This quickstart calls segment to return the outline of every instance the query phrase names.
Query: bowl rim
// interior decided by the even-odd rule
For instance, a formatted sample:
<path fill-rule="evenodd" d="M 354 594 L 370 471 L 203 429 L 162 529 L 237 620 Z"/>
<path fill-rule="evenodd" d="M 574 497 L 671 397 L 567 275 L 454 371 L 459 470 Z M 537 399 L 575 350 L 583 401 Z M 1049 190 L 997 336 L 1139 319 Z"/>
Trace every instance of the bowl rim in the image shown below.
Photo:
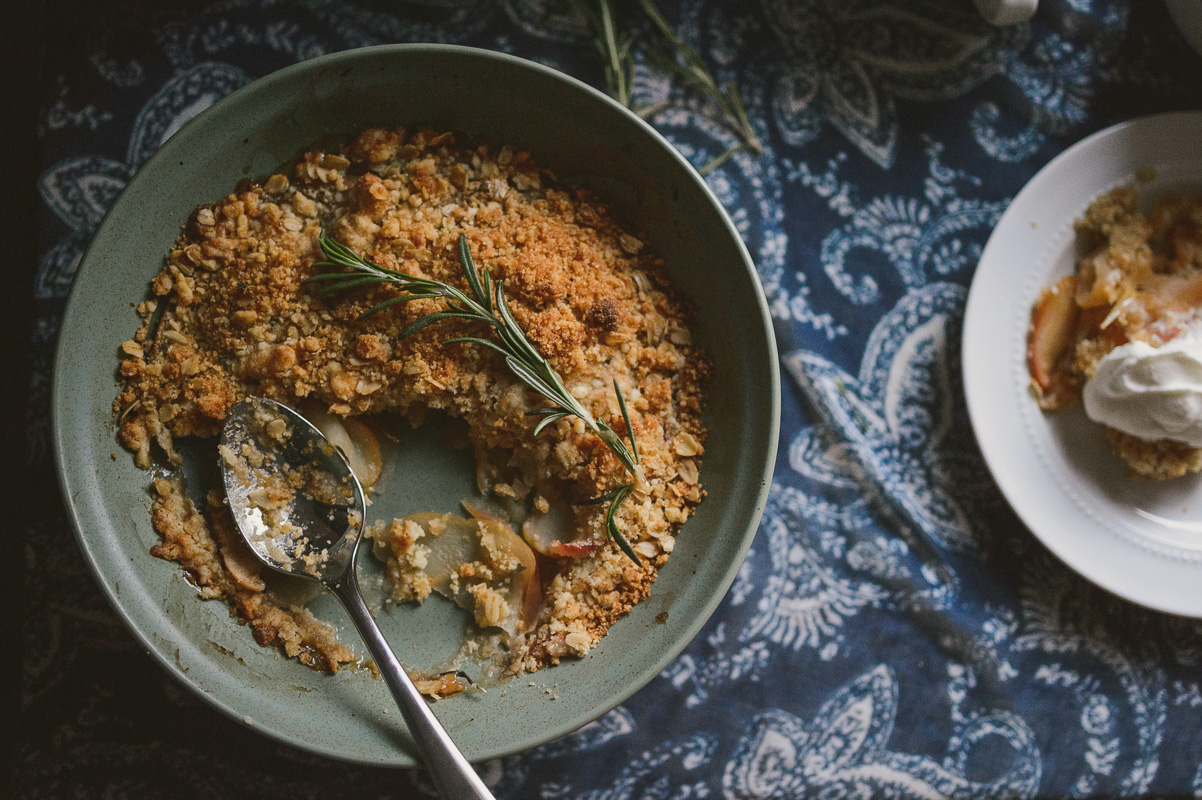
<path fill-rule="evenodd" d="M 435 43 L 403 43 L 354 48 L 330 53 L 281 68 L 240 87 L 190 119 L 159 146 L 122 187 L 92 235 L 77 268 L 60 320 L 59 333 L 81 303 L 74 280 L 88 263 L 95 243 L 112 223 L 112 214 L 130 188 L 141 185 L 152 163 L 169 160 L 187 137 L 179 135 L 221 113 L 224 108 L 247 94 L 266 91 L 333 64 L 386 54 L 450 54 L 500 63 L 534 72 L 578 91 L 624 116 L 683 168 L 683 173 L 714 209 L 736 247 L 752 287 L 758 311 L 759 336 L 765 346 L 770 392 L 767 399 L 768 435 L 751 516 L 745 522 L 740 543 L 719 582 L 680 637 L 653 662 L 626 681 L 590 719 L 598 719 L 642 689 L 692 642 L 726 595 L 745 560 L 766 506 L 778 451 L 781 411 L 779 353 L 766 297 L 754 263 L 739 232 L 721 202 L 687 159 L 653 126 L 603 92 L 563 72 L 531 60 L 485 48 Z M 113 610 L 156 661 L 182 685 L 233 720 L 244 723 L 244 715 L 218 697 L 194 685 L 182 667 L 170 659 L 126 613 L 113 587 L 103 574 L 85 534 L 73 491 L 67 455 L 70 442 L 60 418 L 66 398 L 66 386 L 61 367 L 66 339 L 59 334 L 55 349 L 51 393 L 51 433 L 57 476 L 67 516 L 85 561 Z M 333 753 L 256 723 L 253 729 L 275 741 L 334 760 L 375 767 L 411 768 L 421 763 L 384 763 L 344 753 Z M 474 763 L 510 756 L 538 744 L 504 745 L 472 756 Z M 589 721 L 572 720 L 549 730 L 544 742 L 559 738 Z"/>

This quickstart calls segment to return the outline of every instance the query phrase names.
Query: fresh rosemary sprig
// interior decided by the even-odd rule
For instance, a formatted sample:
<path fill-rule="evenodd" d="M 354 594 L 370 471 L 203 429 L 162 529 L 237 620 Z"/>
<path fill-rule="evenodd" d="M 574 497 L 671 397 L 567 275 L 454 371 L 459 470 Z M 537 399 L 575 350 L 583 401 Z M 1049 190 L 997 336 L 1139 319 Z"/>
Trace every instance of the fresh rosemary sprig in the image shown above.
<path fill-rule="evenodd" d="M 699 54 L 680 37 L 659 11 L 653 0 L 638 0 L 641 7 L 665 42 L 665 51 L 648 50 L 648 55 L 659 67 L 708 100 L 718 110 L 725 125 L 740 139 L 739 143 L 713 159 L 698 171 L 703 175 L 708 174 L 742 150 L 750 150 L 759 155 L 763 153 L 763 146 L 756 135 L 737 87 L 733 81 L 720 86 Z"/>
<path fill-rule="evenodd" d="M 624 553 L 638 565 L 641 561 L 617 525 L 614 517 L 628 495 L 645 480 L 624 396 L 615 379 L 614 388 L 631 443 L 629 449 L 619 435 L 602 420 L 597 420 L 566 388 L 561 378 L 526 337 L 509 309 L 501 280 L 493 281 L 487 269 L 479 270 L 474 263 L 466 237 L 461 233 L 458 240 L 458 256 L 473 297 L 449 284 L 384 268 L 360 256 L 346 246 L 323 233 L 319 242 L 326 259 L 314 266 L 348 270 L 316 274 L 306 279 L 305 283 L 324 283 L 320 293 L 325 294 L 371 285 L 389 284 L 403 293 L 373 306 L 359 316 L 361 320 L 401 303 L 422 299 L 445 299 L 449 310 L 431 313 L 417 319 L 399 332 L 398 338 L 405 338 L 429 326 L 448 319 L 462 319 L 482 323 L 492 328 L 497 341 L 474 336 L 463 336 L 446 339 L 442 344 L 471 343 L 491 349 L 500 354 L 513 374 L 553 405 L 528 413 L 542 418 L 534 431 L 534 436 L 559 419 L 577 417 L 604 442 L 633 480 L 597 498 L 595 502 L 610 502 L 605 521 L 608 534 Z"/>
<path fill-rule="evenodd" d="M 607 89 L 612 97 L 626 107 L 632 108 L 633 62 L 631 51 L 633 41 L 630 33 L 617 31 L 614 11 L 613 0 L 598 0 L 594 3 L 580 0 L 580 5 L 592 25 L 595 35 L 594 43 L 603 65 Z"/>
<path fill-rule="evenodd" d="M 633 96 L 634 74 L 633 35 L 618 28 L 614 0 L 575 0 L 593 28 L 594 38 L 593 43 L 604 69 L 606 87 L 610 96 L 642 118 L 648 120 L 671 105 L 667 101 L 644 106 L 636 105 Z"/>

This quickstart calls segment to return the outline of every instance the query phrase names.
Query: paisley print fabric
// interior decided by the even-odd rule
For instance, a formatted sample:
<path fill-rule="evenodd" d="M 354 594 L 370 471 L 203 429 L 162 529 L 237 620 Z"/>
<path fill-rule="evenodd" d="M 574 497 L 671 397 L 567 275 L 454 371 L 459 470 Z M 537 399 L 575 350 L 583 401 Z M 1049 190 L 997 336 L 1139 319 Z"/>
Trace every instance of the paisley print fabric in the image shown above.
<path fill-rule="evenodd" d="M 1044 0 L 1031 23 L 1001 30 L 982 23 L 969 0 L 663 0 L 661 9 L 725 82 L 738 85 L 766 153 L 738 153 L 707 178 L 752 252 L 776 323 L 784 380 L 781 448 L 767 511 L 749 556 L 715 617 L 675 663 L 625 704 L 562 740 L 479 767 L 498 797 L 556 800 L 1202 796 L 1202 624 L 1135 608 L 1078 578 L 1047 553 L 1007 509 L 981 460 L 968 425 L 960 380 L 960 332 L 968 284 L 990 230 L 1018 189 L 1050 158 L 1086 134 L 1133 115 L 1202 106 L 1202 59 L 1187 48 L 1157 0 Z M 350 767 L 291 750 L 225 719 L 160 671 L 109 610 L 79 557 L 56 496 L 49 449 L 48 397 L 54 335 L 79 259 L 101 218 L 132 173 L 183 123 L 250 80 L 297 61 L 342 49 L 391 42 L 434 41 L 488 47 L 531 58 L 598 85 L 602 74 L 578 5 L 552 0 L 411 0 L 399 4 L 322 0 L 219 0 L 182 7 L 131 0 L 110 14 L 53 20 L 40 76 L 40 262 L 36 265 L 27 459 L 45 493 L 28 522 L 17 791 L 21 797 L 173 798 L 184 794 L 228 797 L 435 796 L 421 773 Z M 701 105 L 640 58 L 634 84 L 636 103 L 662 108 L 651 121 L 695 165 L 705 164 L 736 141 Z M 619 4 L 620 16 L 644 38 L 651 29 L 632 4 Z"/>

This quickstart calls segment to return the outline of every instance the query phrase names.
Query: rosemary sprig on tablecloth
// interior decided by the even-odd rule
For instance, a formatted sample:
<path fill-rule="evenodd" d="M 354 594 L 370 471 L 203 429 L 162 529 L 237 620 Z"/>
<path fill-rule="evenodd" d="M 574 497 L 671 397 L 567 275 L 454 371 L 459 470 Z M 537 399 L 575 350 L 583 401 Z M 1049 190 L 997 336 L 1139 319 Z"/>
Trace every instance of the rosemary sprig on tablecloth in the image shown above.
<path fill-rule="evenodd" d="M 527 338 L 510 311 L 501 280 L 493 281 L 489 272 L 476 267 L 465 236 L 461 233 L 458 240 L 458 256 L 473 297 L 449 284 L 384 268 L 360 256 L 346 246 L 323 233 L 319 240 L 325 259 L 314 266 L 345 270 L 320 273 L 307 278 L 305 283 L 323 283 L 322 294 L 372 285 L 387 284 L 400 291 L 399 295 L 372 306 L 359 317 L 368 317 L 398 304 L 420 299 L 447 300 L 447 310 L 430 313 L 415 320 L 400 331 L 397 337 L 403 339 L 429 326 L 448 319 L 462 319 L 481 323 L 492 328 L 496 341 L 474 336 L 463 336 L 446 339 L 443 344 L 468 343 L 486 347 L 499 353 L 512 373 L 553 405 L 529 413 L 542 418 L 534 431 L 535 436 L 557 420 L 572 417 L 580 419 L 609 449 L 633 480 L 597 498 L 596 502 L 610 502 L 605 522 L 609 535 L 624 553 L 638 565 L 641 561 L 615 522 L 617 510 L 636 486 L 645 481 L 624 396 L 615 379 L 614 387 L 631 444 L 629 448 L 618 434 L 602 420 L 597 420 L 566 388 L 561 378 Z"/>
<path fill-rule="evenodd" d="M 639 0 L 640 5 L 663 40 L 663 46 L 647 50 L 647 59 L 688 89 L 695 92 L 712 105 L 722 123 L 739 138 L 739 142 L 701 167 L 699 173 L 706 176 L 741 151 L 750 150 L 758 155 L 763 153 L 763 146 L 756 135 L 737 87 L 732 81 L 720 86 L 699 54 L 682 39 L 660 13 L 653 0 Z M 603 64 L 607 90 L 613 98 L 647 120 L 666 107 L 667 103 L 638 108 L 634 104 L 632 92 L 634 71 L 633 36 L 617 28 L 614 0 L 578 0 L 594 31 L 594 45 Z"/>
<path fill-rule="evenodd" d="M 607 89 L 611 96 L 624 106 L 633 109 L 631 92 L 633 84 L 632 36 L 627 32 L 619 32 L 616 26 L 613 0 L 596 0 L 595 4 L 584 0 L 580 4 L 594 30 L 594 44 L 603 65 Z"/>
<path fill-rule="evenodd" d="M 763 153 L 763 146 L 756 135 L 747 113 L 736 84 L 732 81 L 720 86 L 697 51 L 684 42 L 659 11 L 653 0 L 638 0 L 641 7 L 663 39 L 665 46 L 663 50 L 649 50 L 647 55 L 650 60 L 685 86 L 707 99 L 719 113 L 723 122 L 741 140 L 738 144 L 716 157 L 698 171 L 703 175 L 708 174 L 742 150 L 750 150 L 759 155 Z"/>
<path fill-rule="evenodd" d="M 616 100 L 644 119 L 650 119 L 671 104 L 665 102 L 644 106 L 636 105 L 633 96 L 634 74 L 633 37 L 629 32 L 618 30 L 614 0 L 576 0 L 592 27 L 594 34 L 593 42 L 603 66 L 607 91 Z"/>

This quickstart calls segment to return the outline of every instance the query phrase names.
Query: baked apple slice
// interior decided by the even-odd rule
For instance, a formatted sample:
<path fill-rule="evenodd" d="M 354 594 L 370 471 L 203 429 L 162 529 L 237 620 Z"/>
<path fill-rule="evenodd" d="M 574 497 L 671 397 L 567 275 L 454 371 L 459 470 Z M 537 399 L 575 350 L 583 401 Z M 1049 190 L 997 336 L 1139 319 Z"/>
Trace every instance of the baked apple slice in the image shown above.
<path fill-rule="evenodd" d="M 365 491 L 369 491 L 379 478 L 383 465 L 379 440 L 375 431 L 369 424 L 352 417 L 341 418 L 320 409 L 306 408 L 304 414 L 309 421 L 320 430 L 327 440 L 342 450 L 353 472 Z"/>
<path fill-rule="evenodd" d="M 1060 408 L 1066 392 L 1059 391 L 1067 370 L 1063 360 L 1074 339 L 1080 310 L 1075 299 L 1076 277 L 1071 275 L 1063 278 L 1054 285 L 1043 290 L 1033 307 L 1028 339 L 1027 361 L 1029 371 L 1041 406 L 1045 408 Z"/>
<path fill-rule="evenodd" d="M 505 523 L 492 519 L 465 519 L 453 514 L 419 513 L 404 518 L 422 527 L 426 534 L 416 541 L 426 549 L 422 570 L 431 581 L 431 588 L 473 613 L 479 627 L 499 627 L 512 637 L 533 627 L 541 601 L 541 586 L 537 561 L 529 546 Z"/>

